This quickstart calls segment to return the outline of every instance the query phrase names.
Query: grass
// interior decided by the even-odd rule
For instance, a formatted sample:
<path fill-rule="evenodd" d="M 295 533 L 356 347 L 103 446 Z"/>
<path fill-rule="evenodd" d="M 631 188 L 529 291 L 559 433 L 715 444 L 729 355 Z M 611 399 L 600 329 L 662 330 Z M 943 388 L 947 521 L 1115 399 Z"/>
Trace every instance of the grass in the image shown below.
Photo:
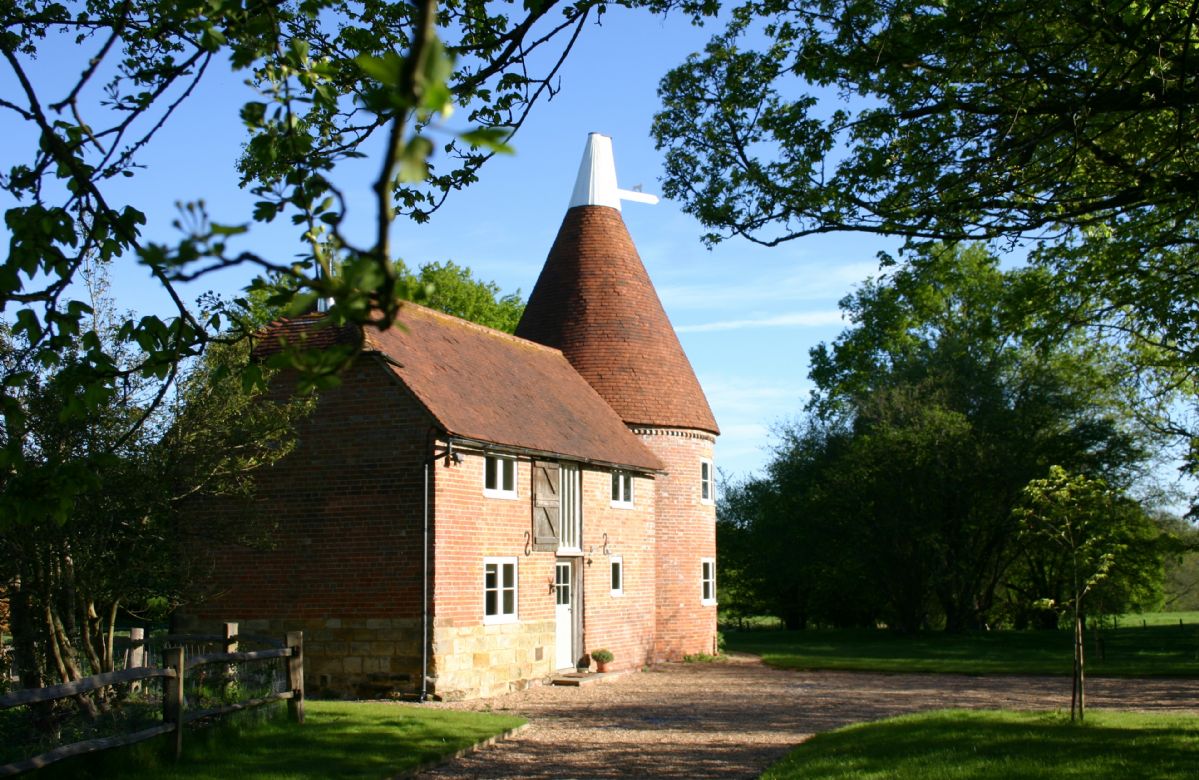
<path fill-rule="evenodd" d="M 766 780 L 885 780 L 994 780 L 1049 779 L 1121 780 L 1132 777 L 1148 780 L 1194 778 L 1199 762 L 1199 717 L 1107 712 L 1088 713 L 1085 725 L 1070 724 L 1067 714 L 949 710 L 901 717 L 848 727 L 815 736 L 795 749 L 761 776 Z"/>
<path fill-rule="evenodd" d="M 1159 612 L 1121 615 L 1116 618 L 1116 622 L 1119 627 L 1155 626 L 1168 625 L 1177 627 L 1181 619 L 1184 626 L 1188 625 L 1193 626 L 1199 623 L 1199 611 L 1182 611 L 1180 612 Z"/>
<path fill-rule="evenodd" d="M 300 727 L 287 721 L 281 708 L 275 708 L 268 718 L 241 718 L 203 729 L 189 729 L 184 736 L 184 757 L 177 765 L 168 755 L 166 737 L 126 749 L 118 749 L 64 761 L 38 773 L 40 778 L 155 778 L 159 780 L 226 780 L 230 778 L 253 778 L 257 780 L 302 780 L 322 778 L 385 778 L 449 754 L 526 722 L 515 716 L 428 709 L 406 704 L 306 701 L 306 723 Z"/>
<path fill-rule="evenodd" d="M 992 631 L 952 635 L 939 632 L 928 632 L 907 636 L 880 630 L 749 631 L 725 633 L 726 649 L 760 655 L 766 664 L 780 668 L 823 669 L 886 672 L 922 672 L 980 674 L 1070 674 L 1072 666 L 1071 635 L 1062 631 Z M 1103 630 L 1101 654 L 1094 635 L 1089 632 L 1086 645 L 1088 675 L 1134 677 L 1199 677 L 1199 625 L 1195 622 L 1179 627 L 1176 621 Z"/>

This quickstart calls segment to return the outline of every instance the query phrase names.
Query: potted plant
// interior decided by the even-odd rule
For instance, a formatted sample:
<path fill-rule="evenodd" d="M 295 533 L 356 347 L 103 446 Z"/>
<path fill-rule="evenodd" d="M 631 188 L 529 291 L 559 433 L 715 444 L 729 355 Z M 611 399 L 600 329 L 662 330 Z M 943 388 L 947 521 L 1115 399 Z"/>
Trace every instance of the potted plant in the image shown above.
<path fill-rule="evenodd" d="M 605 673 L 607 670 L 607 664 L 611 662 L 614 658 L 614 654 L 610 651 L 606 649 L 599 649 L 591 652 L 591 657 L 596 663 L 598 673 Z"/>

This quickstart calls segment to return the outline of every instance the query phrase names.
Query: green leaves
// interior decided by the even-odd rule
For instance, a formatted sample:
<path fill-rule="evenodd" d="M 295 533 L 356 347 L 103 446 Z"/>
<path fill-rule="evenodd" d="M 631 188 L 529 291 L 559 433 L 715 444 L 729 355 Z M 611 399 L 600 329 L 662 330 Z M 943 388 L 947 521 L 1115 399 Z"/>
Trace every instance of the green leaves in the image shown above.
<path fill-rule="evenodd" d="M 506 127 L 492 127 L 490 128 L 478 128 L 460 133 L 459 137 L 473 148 L 482 148 L 494 152 L 506 154 L 515 154 L 515 149 L 507 142 L 514 130 Z"/>
<path fill-rule="evenodd" d="M 405 70 L 405 59 L 394 52 L 389 52 L 380 57 L 367 54 L 362 54 L 355 57 L 354 62 L 362 72 L 366 76 L 377 82 L 382 86 L 397 90 L 400 88 Z"/>
<path fill-rule="evenodd" d="M 1033 247 L 1032 261 L 1053 275 L 1051 292 L 1040 297 L 1041 317 L 1086 332 L 1093 341 L 1119 345 L 1144 416 L 1186 443 L 1199 437 L 1195 422 L 1199 368 L 1199 225 L 1192 184 L 1199 179 L 1199 72 L 1188 66 L 1198 23 L 1187 4 L 1174 0 L 1150 5 L 1115 2 L 1000 0 L 996 2 L 898 3 L 887 0 L 819 0 L 802 4 L 762 0 L 734 8 L 726 30 L 664 78 L 652 134 L 666 154 L 664 192 L 707 226 L 709 243 L 739 234 L 767 246 L 825 231 L 853 231 L 903 237 L 914 250 L 924 241 L 992 241 L 1003 251 L 1022 241 Z M 1180 414 L 1178 389 L 1186 395 L 1187 413 Z"/>
<path fill-rule="evenodd" d="M 440 39 L 435 36 L 427 42 L 420 61 L 414 66 L 407 58 L 393 52 L 388 52 L 381 56 L 362 54 L 355 57 L 354 62 L 362 73 L 376 83 L 376 88 L 367 92 L 365 100 L 368 108 L 378 113 L 408 109 L 416 110 L 423 116 L 437 115 L 444 119 L 452 113 L 452 96 L 449 86 L 454 67 L 453 58 L 445 49 Z"/>
<path fill-rule="evenodd" d="M 429 159 L 433 151 L 433 143 L 423 136 L 413 136 L 405 145 L 398 156 L 398 181 L 407 183 L 423 181 L 429 174 Z"/>
<path fill-rule="evenodd" d="M 38 471 L 21 452 L 28 413 L 20 397 L 26 381 L 79 365 L 76 392 L 60 405 L 63 426 L 94 422 L 125 382 L 155 384 L 164 392 L 136 401 L 157 409 L 185 366 L 221 343 L 246 336 L 262 312 L 305 314 L 320 297 L 333 299 L 331 318 L 340 325 L 391 324 L 401 299 L 428 295 L 430 284 L 399 272 L 389 237 L 397 213 L 426 221 L 450 191 L 469 186 L 492 153 L 511 153 L 510 137 L 545 91 L 532 87 L 551 77 L 594 5 L 587 0 L 553 15 L 557 0 L 487 6 L 476 3 L 395 3 L 370 0 L 352 7 L 323 0 L 265 6 L 240 0 L 182 0 L 145 5 L 35 3 L 1 34 L 17 57 L 9 64 L 20 89 L 8 96 L 8 112 L 36 142 L 21 150 L 0 177 L 0 188 L 12 202 L 5 214 L 8 253 L 0 262 L 0 300 L 6 301 L 11 337 L 24 345 L 0 370 L 0 428 L 12 438 L 0 450 L 0 492 Z M 209 215 L 201 203 L 184 207 L 177 224 L 180 236 L 143 240 L 144 211 L 117 199 L 111 183 L 136 174 L 166 124 L 207 75 L 230 64 L 258 94 L 235 107 L 248 135 L 237 165 L 244 186 L 254 194 L 252 213 Z M 156 316 L 90 310 L 69 298 L 80 289 L 81 275 L 118 263 L 140 262 L 173 308 Z M 363 199 L 337 189 L 336 166 L 362 157 L 366 148 L 383 150 L 382 173 L 373 192 L 373 230 L 364 246 L 343 233 L 349 205 Z M 254 313 L 208 298 L 194 306 L 179 286 L 238 266 L 251 268 L 274 285 Z M 303 242 L 304 251 L 246 252 L 243 239 L 256 221 L 281 223 Z M 330 383 L 348 355 L 296 360 L 313 385 Z M 49 80 L 22 64 L 51 56 L 65 58 L 58 70 L 76 81 Z M 48 508 L 30 498 L 29 518 L 44 510 L 59 518 L 75 499 L 64 489 L 64 501 Z M 250 368 L 237 377 L 243 391 L 260 388 L 263 375 Z M 84 31 L 65 49 L 57 44 L 61 25 Z M 470 107 L 462 126 L 448 126 L 455 106 Z"/>

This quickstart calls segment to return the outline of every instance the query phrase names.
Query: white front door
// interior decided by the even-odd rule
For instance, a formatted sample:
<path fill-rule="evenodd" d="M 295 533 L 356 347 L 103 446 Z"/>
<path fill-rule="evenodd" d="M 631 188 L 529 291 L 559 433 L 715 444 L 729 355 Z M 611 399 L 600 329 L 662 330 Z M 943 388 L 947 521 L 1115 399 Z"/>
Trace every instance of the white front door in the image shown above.
<path fill-rule="evenodd" d="M 559 560 L 556 564 L 555 591 L 556 596 L 555 669 L 574 668 L 577 658 L 573 648 L 574 629 L 573 563 L 569 560 Z"/>

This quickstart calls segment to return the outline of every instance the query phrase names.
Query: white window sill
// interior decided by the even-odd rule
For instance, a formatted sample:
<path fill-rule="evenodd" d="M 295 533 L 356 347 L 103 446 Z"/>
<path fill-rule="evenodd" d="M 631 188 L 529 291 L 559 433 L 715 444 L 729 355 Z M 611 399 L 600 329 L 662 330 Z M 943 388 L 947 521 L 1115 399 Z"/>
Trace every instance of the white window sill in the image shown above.
<path fill-rule="evenodd" d="M 615 509 L 630 510 L 635 508 L 634 502 L 610 501 L 610 506 Z"/>
<path fill-rule="evenodd" d="M 485 488 L 483 492 L 484 497 L 505 500 L 515 500 L 519 498 L 518 492 L 512 491 L 507 491 L 487 489 Z"/>
<path fill-rule="evenodd" d="M 485 614 L 483 622 L 486 625 L 517 623 L 517 615 L 500 615 L 486 616 Z"/>

